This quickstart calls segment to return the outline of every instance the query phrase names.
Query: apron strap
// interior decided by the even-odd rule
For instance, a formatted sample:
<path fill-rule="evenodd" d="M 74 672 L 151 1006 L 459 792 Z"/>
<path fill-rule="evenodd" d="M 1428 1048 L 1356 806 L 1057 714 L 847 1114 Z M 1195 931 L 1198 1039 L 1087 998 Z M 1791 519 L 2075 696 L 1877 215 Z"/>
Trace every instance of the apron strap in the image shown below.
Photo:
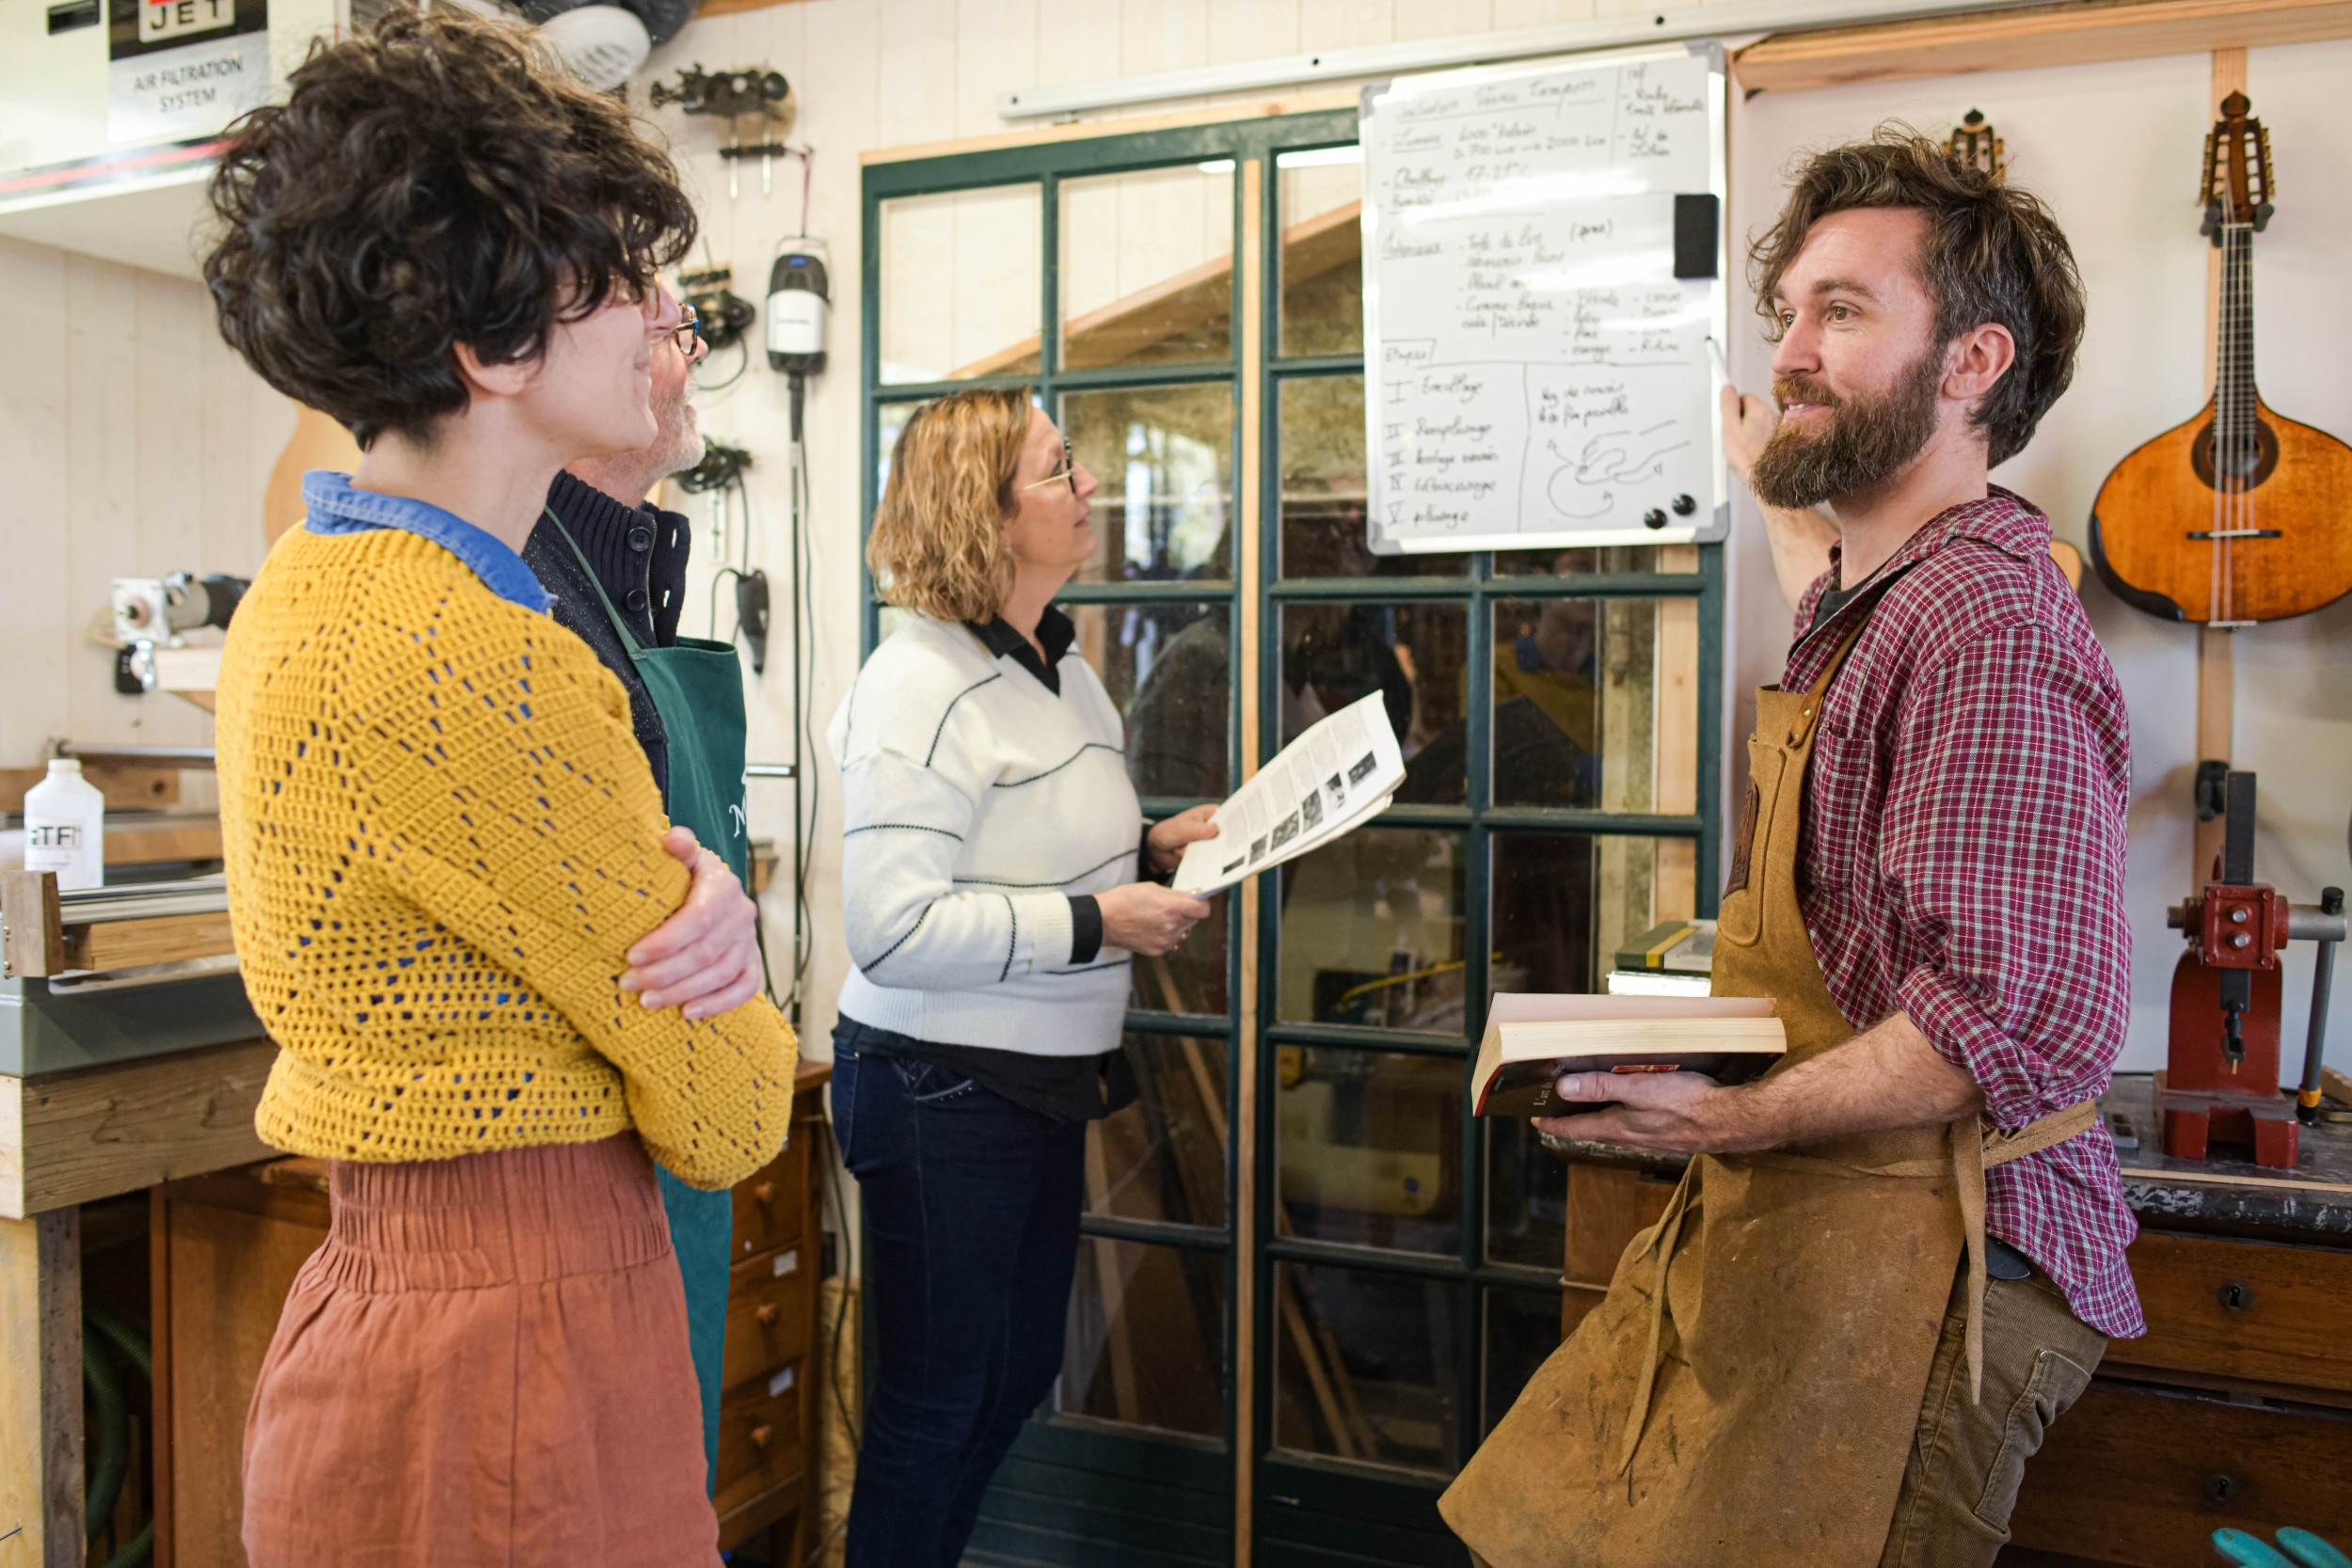
<path fill-rule="evenodd" d="M 1808 689 L 1788 737 L 1788 743 L 1791 748 L 1804 749 L 1824 705 L 1828 688 L 1868 626 L 1869 618 L 1867 614 L 1844 636 L 1820 674 Z"/>
<path fill-rule="evenodd" d="M 1972 1402 L 1981 1402 L 1983 1305 L 1987 1275 L 1985 1258 L 1986 1170 L 2060 1144 L 2089 1130 L 2097 1121 L 2097 1101 L 2093 1098 L 2044 1116 L 2012 1131 L 1987 1128 L 1979 1116 L 1949 1125 L 1950 1153 L 1947 1157 L 1910 1160 L 1867 1166 L 1783 1151 L 1766 1151 L 1740 1157 L 1756 1167 L 1834 1179 L 1911 1180 L 1942 1180 L 1956 1175 L 1969 1274 L 1965 1337 Z M 1618 1474 L 1628 1473 L 1638 1448 L 1651 1402 L 1667 1313 L 1666 1279 L 1691 1205 L 1690 1193 L 1701 1168 L 1694 1160 L 1645 1244 L 1642 1258 L 1654 1260 L 1648 1315 L 1647 1344 L 1628 1415 Z"/>
<path fill-rule="evenodd" d="M 1986 1283 L 1986 1170 L 2052 1147 L 2089 1130 L 2097 1120 L 2097 1101 L 2092 1098 L 2040 1117 L 2014 1130 L 1988 1129 L 1980 1115 L 1952 1125 L 1949 1130 L 1966 1241 L 1969 1276 L 1965 1338 L 1972 1403 L 1980 1403 L 1983 1355 L 1982 1326 Z"/>
<path fill-rule="evenodd" d="M 1788 738 L 1788 745 L 1804 749 L 1824 705 L 1830 685 L 1869 625 L 1877 606 L 1889 589 L 1917 562 L 1908 562 L 1878 580 L 1866 584 L 1867 598 L 1865 612 L 1841 639 L 1828 662 L 1810 686 Z"/>
<path fill-rule="evenodd" d="M 636 661 L 644 651 L 607 594 L 595 569 L 562 520 L 548 508 L 543 508 L 544 515 L 570 550 L 631 661 Z"/>
<path fill-rule="evenodd" d="M 1656 1259 L 1649 1305 L 1647 1344 L 1629 1411 L 1618 1474 L 1629 1472 L 1645 1427 L 1660 1362 L 1662 1330 L 1667 1314 L 1666 1294 L 1668 1271 L 1679 1240 L 1683 1220 L 1689 1211 L 1689 1193 L 1697 1179 L 1698 1167 L 1694 1162 L 1678 1183 L 1666 1210 L 1652 1229 L 1644 1254 Z"/>

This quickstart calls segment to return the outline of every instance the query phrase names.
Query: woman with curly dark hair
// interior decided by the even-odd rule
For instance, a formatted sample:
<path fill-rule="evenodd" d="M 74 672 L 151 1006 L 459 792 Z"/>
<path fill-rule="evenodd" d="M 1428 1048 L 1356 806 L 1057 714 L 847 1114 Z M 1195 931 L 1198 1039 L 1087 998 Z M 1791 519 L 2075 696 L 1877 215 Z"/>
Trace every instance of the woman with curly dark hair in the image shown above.
<path fill-rule="evenodd" d="M 332 1161 L 332 1228 L 291 1293 L 256 1390 L 246 1441 L 244 1541 L 251 1563 L 711 1565 L 717 1559 L 683 1296 L 652 1162 L 702 1189 L 730 1186 L 773 1158 L 787 1127 L 795 1051 L 788 1028 L 764 999 L 701 1020 L 633 995 L 629 953 L 688 893 L 623 690 L 588 645 L 547 616 L 548 599 L 519 555 L 562 466 L 648 443 L 651 346 L 674 329 L 653 277 L 691 242 L 694 219 L 666 158 L 640 140 L 623 106 L 563 80 L 518 32 L 451 12 L 403 9 L 295 71 L 289 101 L 239 122 L 211 188 L 225 232 L 205 265 L 225 337 L 273 387 L 345 422 L 365 452 L 358 473 L 307 475 L 308 525 L 281 538 L 241 609 L 224 655 L 217 728 L 230 910 L 248 995 L 280 1048 L 256 1122 L 272 1146 Z"/>

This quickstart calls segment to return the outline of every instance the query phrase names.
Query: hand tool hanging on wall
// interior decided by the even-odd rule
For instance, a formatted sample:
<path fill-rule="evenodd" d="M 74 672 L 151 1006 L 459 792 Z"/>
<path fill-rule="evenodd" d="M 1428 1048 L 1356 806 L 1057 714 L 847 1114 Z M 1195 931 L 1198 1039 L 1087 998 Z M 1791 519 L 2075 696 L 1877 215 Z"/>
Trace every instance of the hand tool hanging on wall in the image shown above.
<path fill-rule="evenodd" d="M 729 122 L 729 144 L 720 149 L 720 156 L 729 162 L 729 199 L 739 196 L 737 166 L 741 159 L 755 155 L 761 159 L 763 197 L 771 193 L 773 158 L 795 150 L 766 135 L 769 120 L 784 121 L 790 86 L 781 72 L 761 69 L 711 72 L 697 63 L 680 71 L 675 84 L 654 84 L 649 94 L 655 107 L 678 104 L 686 114 L 725 118 Z M 761 140 L 747 148 L 741 141 L 741 121 L 750 117 L 760 120 Z"/>

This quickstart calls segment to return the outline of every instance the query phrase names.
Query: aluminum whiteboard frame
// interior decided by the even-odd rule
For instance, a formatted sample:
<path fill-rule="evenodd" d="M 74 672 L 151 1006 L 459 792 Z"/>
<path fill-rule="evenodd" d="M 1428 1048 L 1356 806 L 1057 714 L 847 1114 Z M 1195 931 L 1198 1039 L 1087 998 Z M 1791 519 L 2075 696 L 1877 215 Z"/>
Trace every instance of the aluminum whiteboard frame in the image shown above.
<path fill-rule="evenodd" d="M 1716 261 L 1708 323 L 1710 341 L 1720 349 L 1728 342 L 1729 213 L 1727 172 L 1727 57 L 1720 40 L 1707 39 L 1683 43 L 1425 73 L 1366 84 L 1360 94 L 1359 143 L 1363 145 L 1362 128 L 1375 114 L 1377 101 L 1403 84 L 1439 88 L 1544 74 L 1566 69 L 1610 70 L 1621 66 L 1700 56 L 1708 63 L 1709 191 L 1718 198 Z M 1695 526 L 1558 532 L 1440 536 L 1372 547 L 1380 556 L 1448 553 L 1465 550 L 1537 549 L 1718 543 L 1728 536 L 1731 522 L 1730 493 L 1720 419 L 1709 418 L 1713 496 L 1708 522 Z M 1381 338 L 1375 259 L 1378 253 L 1378 203 L 1367 151 L 1361 217 L 1368 534 L 1377 513 L 1381 469 L 1380 408 Z M 1724 379 L 1720 354 L 1709 362 L 1710 404 L 1719 399 Z"/>

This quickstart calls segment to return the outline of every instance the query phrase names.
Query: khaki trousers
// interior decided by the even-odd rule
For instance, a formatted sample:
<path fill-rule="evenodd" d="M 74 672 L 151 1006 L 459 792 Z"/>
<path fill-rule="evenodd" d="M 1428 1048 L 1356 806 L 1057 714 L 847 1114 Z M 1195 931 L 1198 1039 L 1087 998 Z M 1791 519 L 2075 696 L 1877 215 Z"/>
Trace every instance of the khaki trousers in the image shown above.
<path fill-rule="evenodd" d="M 1989 1278 L 1986 1284 L 1982 1400 L 1970 1401 L 1965 1353 L 1965 1266 L 1963 1262 L 1945 1316 L 1881 1568 L 1989 1568 L 2010 1538 L 2008 1525 L 2027 1460 L 2037 1452 L 2050 1425 L 2079 1398 L 2104 1354 L 2107 1339 L 2074 1317 L 2057 1290 L 2039 1272 L 2022 1282 Z M 1471 1568 L 1489 1567 L 1472 1551 Z"/>
<path fill-rule="evenodd" d="M 1881 1568 L 1989 1568 L 2010 1537 L 2008 1526 L 2026 1463 L 2039 1450 L 2048 1429 L 2082 1394 L 2106 1350 L 2106 1338 L 2075 1318 L 2058 1291 L 2038 1270 L 2025 1280 L 1988 1279 L 1984 1300 L 1982 1398 L 1970 1401 L 1964 1344 L 1966 1268 L 1963 1262 L 1942 1327 Z"/>

